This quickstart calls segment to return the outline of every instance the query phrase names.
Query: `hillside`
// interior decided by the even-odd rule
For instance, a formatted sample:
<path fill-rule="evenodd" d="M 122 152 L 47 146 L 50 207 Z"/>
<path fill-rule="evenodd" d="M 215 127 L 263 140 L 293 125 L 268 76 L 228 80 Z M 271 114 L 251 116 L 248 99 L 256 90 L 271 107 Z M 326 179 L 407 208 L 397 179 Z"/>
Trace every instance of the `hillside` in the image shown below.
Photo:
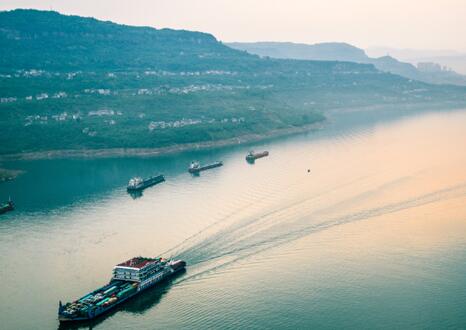
<path fill-rule="evenodd" d="M 345 43 L 321 43 L 312 45 L 286 42 L 262 42 L 246 43 L 235 42 L 226 44 L 234 49 L 244 50 L 249 53 L 258 55 L 262 57 L 268 56 L 274 58 L 290 58 L 304 60 L 339 61 L 345 61 L 361 63 L 367 62 L 369 58 L 363 50 Z"/>
<path fill-rule="evenodd" d="M 378 71 L 373 65 L 347 62 L 265 59 L 225 46 L 209 34 L 196 32 L 128 26 L 75 16 L 67 16 L 54 12 L 30 10 L 0 11 L 0 46 L 3 51 L 0 63 L 0 155 L 55 150 L 80 150 L 118 148 L 161 148 L 203 142 L 213 142 L 251 134 L 262 135 L 283 131 L 288 132 L 322 121 L 329 110 L 379 106 L 395 107 L 435 105 L 453 107 L 466 103 L 465 89 L 453 86 L 437 87 Z"/>
<path fill-rule="evenodd" d="M 450 84 L 466 86 L 466 76 L 462 75 L 450 70 L 442 70 L 427 73 L 410 63 L 402 62 L 393 57 L 386 55 L 380 57 L 374 58 L 367 56 L 363 49 L 344 43 L 320 43 L 311 45 L 285 42 L 256 42 L 254 43 L 231 43 L 227 44 L 234 49 L 242 50 L 264 57 L 266 56 L 274 58 L 289 59 L 312 60 L 343 61 L 372 64 L 379 70 L 399 75 L 409 79 L 414 79 L 428 83 L 439 84 Z"/>
<path fill-rule="evenodd" d="M 0 60 L 0 68 L 5 69 L 88 70 L 153 67 L 155 63 L 158 69 L 169 70 L 202 69 L 208 67 L 224 68 L 231 59 L 238 59 L 242 55 L 222 45 L 211 35 L 203 33 L 166 29 L 159 30 L 147 27 L 131 27 L 84 17 L 60 15 L 56 12 L 45 12 L 33 10 L 16 10 L 0 13 L 0 46 L 4 52 Z"/>
<path fill-rule="evenodd" d="M 402 61 L 410 63 L 415 65 L 421 62 L 433 62 L 449 68 L 462 75 L 466 75 L 466 52 L 446 50 L 411 49 L 402 49 L 383 47 L 372 47 L 365 50 L 367 54 L 372 57 L 377 57 L 384 56 L 388 54 Z"/>

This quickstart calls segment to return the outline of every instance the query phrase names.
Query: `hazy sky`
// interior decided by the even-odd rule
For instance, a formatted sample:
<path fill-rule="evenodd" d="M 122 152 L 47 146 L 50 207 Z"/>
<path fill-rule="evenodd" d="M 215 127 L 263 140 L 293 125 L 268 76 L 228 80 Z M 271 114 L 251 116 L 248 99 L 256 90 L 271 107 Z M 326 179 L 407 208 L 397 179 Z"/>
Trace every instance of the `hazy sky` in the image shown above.
<path fill-rule="evenodd" d="M 401 48 L 430 49 L 446 49 L 466 51 L 466 0 L 133 0 L 129 1 L 117 0 L 46 0 L 26 1 L 0 0 L 0 10 L 19 8 L 53 9 L 62 13 L 89 16 L 131 25 L 145 25 L 159 28 L 166 27 L 210 32 L 223 41 L 288 41 L 310 43 L 333 41 L 344 41 L 363 48 L 374 46 L 385 46 Z"/>

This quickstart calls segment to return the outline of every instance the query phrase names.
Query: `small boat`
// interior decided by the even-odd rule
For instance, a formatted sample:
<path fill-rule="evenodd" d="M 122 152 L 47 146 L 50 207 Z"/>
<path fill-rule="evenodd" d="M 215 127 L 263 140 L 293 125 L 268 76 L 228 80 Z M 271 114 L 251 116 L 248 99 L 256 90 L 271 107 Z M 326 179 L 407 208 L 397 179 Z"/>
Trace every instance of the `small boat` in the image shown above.
<path fill-rule="evenodd" d="M 223 162 L 222 161 L 218 161 L 210 164 L 205 165 L 201 165 L 200 162 L 196 161 L 192 161 L 188 169 L 188 172 L 192 174 L 196 174 L 202 171 L 218 167 L 223 166 Z"/>
<path fill-rule="evenodd" d="M 165 181 L 165 179 L 163 175 L 156 175 L 158 176 L 154 176 L 144 179 L 140 177 L 135 177 L 129 180 L 128 186 L 127 187 L 127 191 L 130 192 L 140 191 L 146 188 L 151 186 Z"/>
<path fill-rule="evenodd" d="M 11 199 L 10 197 L 9 200 L 7 202 L 0 204 L 0 214 L 1 214 L 14 210 L 14 204 Z"/>
<path fill-rule="evenodd" d="M 261 152 L 257 153 L 253 152 L 255 151 L 251 151 L 247 154 L 246 159 L 249 162 L 254 162 L 256 159 L 268 156 L 270 152 L 266 151 Z"/>

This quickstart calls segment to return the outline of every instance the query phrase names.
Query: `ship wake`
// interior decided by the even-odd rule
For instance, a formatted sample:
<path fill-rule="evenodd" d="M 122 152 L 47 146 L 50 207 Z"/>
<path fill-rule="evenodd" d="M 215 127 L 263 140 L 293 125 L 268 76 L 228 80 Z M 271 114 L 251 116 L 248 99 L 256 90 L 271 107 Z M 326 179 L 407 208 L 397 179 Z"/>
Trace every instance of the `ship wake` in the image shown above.
<path fill-rule="evenodd" d="M 190 267 L 189 275 L 178 281 L 184 281 L 202 278 L 206 275 L 267 250 L 283 245 L 319 232 L 347 224 L 365 220 L 437 202 L 466 196 L 466 182 L 424 194 L 420 194 L 391 203 L 381 203 L 373 207 L 354 210 L 350 206 L 361 203 L 377 192 L 384 191 L 410 179 L 406 177 L 387 182 L 372 189 L 363 191 L 350 197 L 332 201 L 332 203 L 323 203 L 329 194 L 333 194 L 338 190 L 352 184 L 356 181 L 361 181 L 368 178 L 359 178 L 310 197 L 302 199 L 250 217 L 242 218 L 239 210 L 207 226 L 202 230 L 188 238 L 166 253 L 187 260 Z"/>

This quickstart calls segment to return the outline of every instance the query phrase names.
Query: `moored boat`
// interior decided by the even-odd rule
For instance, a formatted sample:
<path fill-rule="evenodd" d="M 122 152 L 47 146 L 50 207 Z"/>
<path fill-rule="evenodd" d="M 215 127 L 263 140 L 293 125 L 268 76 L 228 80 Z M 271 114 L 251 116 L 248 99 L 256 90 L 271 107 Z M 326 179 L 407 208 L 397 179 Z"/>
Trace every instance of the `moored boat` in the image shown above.
<path fill-rule="evenodd" d="M 223 162 L 222 161 L 218 161 L 210 164 L 205 165 L 201 165 L 200 162 L 196 161 L 192 161 L 188 169 L 188 172 L 194 174 L 198 173 L 202 171 L 218 167 L 223 166 Z"/>
<path fill-rule="evenodd" d="M 14 210 L 14 204 L 10 197 L 9 200 L 7 202 L 0 204 L 0 214 L 1 214 Z"/>
<path fill-rule="evenodd" d="M 250 162 L 254 162 L 257 159 L 268 156 L 270 152 L 266 151 L 256 153 L 253 151 L 251 151 L 247 154 L 246 159 L 246 160 Z"/>
<path fill-rule="evenodd" d="M 128 184 L 127 189 L 129 192 L 140 191 L 146 188 L 151 186 L 162 182 L 166 180 L 165 179 L 163 175 L 156 175 L 158 176 L 154 176 L 144 179 L 140 177 L 135 177 L 131 179 L 130 179 Z"/>

